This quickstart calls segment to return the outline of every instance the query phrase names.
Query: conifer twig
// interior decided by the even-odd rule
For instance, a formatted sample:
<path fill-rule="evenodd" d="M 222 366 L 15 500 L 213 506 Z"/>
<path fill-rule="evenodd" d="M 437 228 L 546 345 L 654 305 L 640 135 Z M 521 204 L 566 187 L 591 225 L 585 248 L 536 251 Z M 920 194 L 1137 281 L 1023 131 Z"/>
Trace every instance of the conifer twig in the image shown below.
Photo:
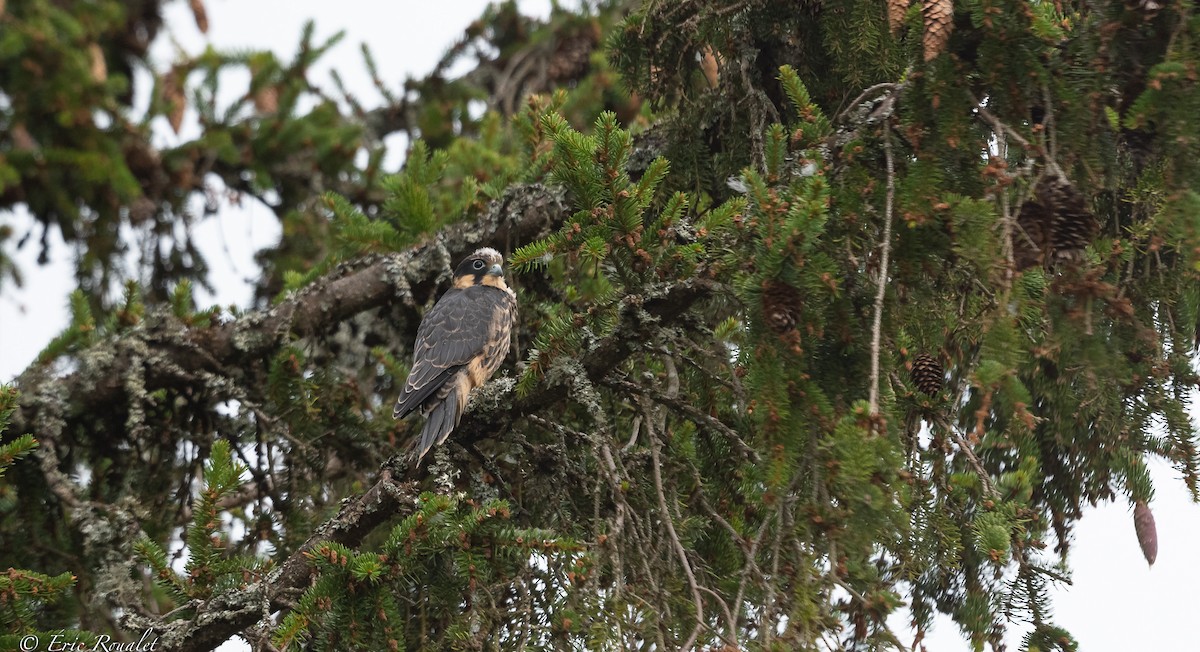
<path fill-rule="evenodd" d="M 763 603 L 764 620 L 767 625 L 761 629 L 763 636 L 762 649 L 770 649 L 771 642 L 775 627 L 773 616 L 776 598 L 776 581 L 768 581 L 766 587 L 766 594 Z M 772 580 L 779 577 L 780 553 L 780 548 L 782 544 L 784 528 L 781 522 L 779 527 L 775 528 L 769 555 L 771 562 L 770 576 Z M 765 532 L 765 527 L 770 519 L 764 519 L 762 532 Z M 782 508 L 778 511 L 782 515 L 786 513 Z"/>
<path fill-rule="evenodd" d="M 668 533 L 688 580 L 696 610 L 696 625 L 681 649 L 686 651 L 692 649 L 701 629 L 707 626 L 703 608 L 703 600 L 700 594 L 700 588 L 684 547 L 675 530 L 672 515 L 666 503 L 661 474 L 661 462 L 659 452 L 661 445 L 658 435 L 665 427 L 666 416 L 662 415 L 661 428 L 656 431 L 648 406 L 643 402 L 644 421 L 651 446 L 653 476 L 660 510 Z M 673 398 L 677 397 L 679 390 L 679 381 L 673 359 L 668 355 L 664 355 L 663 359 L 668 378 L 666 390 L 666 396 Z"/>
<path fill-rule="evenodd" d="M 1028 150 L 1038 150 L 1042 149 L 1033 144 L 1011 127 L 997 118 L 985 108 L 980 100 L 972 96 L 972 100 L 975 109 L 979 116 L 992 127 L 994 131 L 1006 133 L 1015 141 Z"/>
<path fill-rule="evenodd" d="M 1043 131 L 1046 141 L 1046 146 L 1049 152 L 1048 156 L 1051 161 L 1056 161 L 1058 152 L 1057 143 L 1057 129 L 1050 90 L 1047 82 L 1043 78 L 1041 86 L 1044 116 L 1043 121 Z"/>
<path fill-rule="evenodd" d="M 721 608 L 726 620 L 729 636 L 722 636 L 720 632 L 710 627 L 709 628 L 730 645 L 737 646 L 737 633 L 736 622 L 728 605 L 716 592 L 700 584 L 698 588 L 702 591 L 711 595 Z"/>
<path fill-rule="evenodd" d="M 902 85 L 892 82 L 882 82 L 869 87 L 863 91 L 853 100 L 835 117 L 835 122 L 840 122 L 856 107 L 867 100 L 868 96 L 873 96 L 881 94 L 886 91 L 891 93 Z"/>
<path fill-rule="evenodd" d="M 895 186 L 895 175 L 890 126 L 885 124 L 883 132 L 883 138 L 887 177 L 884 217 L 884 229 L 881 241 L 881 260 L 874 309 L 872 332 L 870 381 L 869 390 L 869 414 L 874 415 L 879 413 L 879 373 L 881 346 L 881 331 L 883 306 L 889 271 L 891 228 L 893 217 Z"/>
<path fill-rule="evenodd" d="M 1073 586 L 1073 581 L 1068 577 L 1062 574 L 1041 566 L 1036 566 L 1028 562 L 1025 550 L 1022 548 L 1018 557 L 1020 565 L 1023 569 L 1033 573 L 1041 574 L 1057 582 L 1065 584 L 1069 586 Z"/>
<path fill-rule="evenodd" d="M 832 572 L 827 575 L 834 584 L 846 591 L 855 600 L 865 607 L 870 603 L 865 596 L 854 588 L 848 583 L 836 575 L 837 574 Z M 878 621 L 877 623 L 896 646 L 900 649 L 899 639 L 886 623 L 886 621 Z"/>
<path fill-rule="evenodd" d="M 687 553 L 674 527 L 673 518 L 667 505 L 663 488 L 661 469 L 661 460 L 659 452 L 660 443 L 647 408 L 643 404 L 644 420 L 648 433 L 652 458 L 652 473 L 658 504 L 667 533 L 683 568 L 693 599 L 696 611 L 696 625 L 680 649 L 685 650 L 692 650 L 696 640 L 705 623 L 703 602 L 695 575 L 688 559 Z"/>
<path fill-rule="evenodd" d="M 993 485 L 989 476 L 981 461 L 975 453 L 970 443 L 954 428 L 950 428 L 949 430 L 953 438 L 958 444 L 960 448 L 979 477 L 984 487 L 986 493 L 994 500 L 999 500 L 999 494 Z"/>
<path fill-rule="evenodd" d="M 756 463 L 761 461 L 760 455 L 740 437 L 738 433 L 722 421 L 701 411 L 686 401 L 678 398 L 673 398 L 654 389 L 619 378 L 610 378 L 600 380 L 601 384 L 617 389 L 633 393 L 675 410 L 699 425 L 704 425 L 724 435 L 745 458 Z"/>
<path fill-rule="evenodd" d="M 959 446 L 972 468 L 979 477 L 985 491 L 989 498 L 997 500 L 1001 497 L 993 485 L 990 477 L 978 456 L 975 453 L 969 441 L 960 433 L 958 429 L 946 419 L 944 415 L 937 414 L 934 419 L 939 426 L 949 433 L 951 437 Z"/>
<path fill-rule="evenodd" d="M 1002 189 L 998 194 L 998 198 L 1001 211 L 1001 220 L 1002 232 L 1001 247 L 1006 263 L 1004 274 L 1004 290 L 1006 297 L 1008 291 L 1011 287 L 1016 267 L 1013 241 L 1015 221 L 1013 215 L 1008 193 Z M 1007 132 L 996 133 L 997 155 L 1006 160 L 1008 151 Z M 1020 228 L 1022 237 L 1029 241 L 1029 236 Z"/>

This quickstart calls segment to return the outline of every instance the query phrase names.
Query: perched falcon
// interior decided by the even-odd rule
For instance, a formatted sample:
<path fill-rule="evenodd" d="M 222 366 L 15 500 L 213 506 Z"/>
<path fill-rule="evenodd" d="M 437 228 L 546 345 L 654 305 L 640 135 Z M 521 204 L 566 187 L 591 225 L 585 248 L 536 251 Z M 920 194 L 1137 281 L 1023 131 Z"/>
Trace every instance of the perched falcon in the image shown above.
<path fill-rule="evenodd" d="M 420 407 L 426 418 L 417 447 L 417 463 L 436 444 L 441 444 L 458 424 L 472 390 L 482 385 L 499 368 L 509 351 L 511 329 L 516 317 L 516 297 L 504 280 L 501 254 L 494 249 L 485 247 L 477 250 L 458 265 L 453 276 L 453 285 L 425 315 L 419 327 L 414 345 L 413 364 L 394 409 L 394 418 L 402 418 Z"/>

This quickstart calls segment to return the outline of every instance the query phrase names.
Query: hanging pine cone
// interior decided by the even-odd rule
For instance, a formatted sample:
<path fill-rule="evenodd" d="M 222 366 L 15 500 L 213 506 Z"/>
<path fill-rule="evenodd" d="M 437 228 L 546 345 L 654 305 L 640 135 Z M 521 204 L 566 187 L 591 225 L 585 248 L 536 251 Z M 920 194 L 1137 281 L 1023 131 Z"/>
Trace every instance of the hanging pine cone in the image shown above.
<path fill-rule="evenodd" d="M 801 296 L 796 288 L 777 280 L 772 280 L 764 282 L 762 298 L 763 310 L 766 323 L 775 332 L 782 335 L 794 330 L 799 319 L 803 303 Z"/>
<path fill-rule="evenodd" d="M 1099 227 L 1082 194 L 1064 177 L 1049 171 L 1044 175 L 1035 188 L 1035 194 L 1038 200 L 1053 215 L 1050 224 L 1049 243 L 1056 259 L 1077 262 L 1082 259 L 1083 252 L 1097 234 Z"/>
<path fill-rule="evenodd" d="M 583 78 L 589 70 L 591 53 L 596 49 L 600 37 L 597 26 L 588 24 L 581 26 L 559 37 L 555 47 L 555 51 L 548 64 L 547 75 L 556 85 Z"/>
<path fill-rule="evenodd" d="M 893 34 L 898 34 L 903 24 L 905 15 L 910 4 L 909 0 L 887 0 L 887 12 L 890 29 Z"/>
<path fill-rule="evenodd" d="M 1012 235 L 1013 256 L 1017 272 L 1044 264 L 1048 245 L 1047 226 L 1051 222 L 1051 217 L 1045 207 L 1031 198 L 1022 204 L 1017 219 L 1017 227 Z"/>
<path fill-rule="evenodd" d="M 1153 514 L 1145 501 L 1139 500 L 1135 502 L 1134 517 L 1134 523 L 1139 545 L 1148 564 L 1152 566 L 1156 559 L 1158 544 L 1157 531 Z"/>
<path fill-rule="evenodd" d="M 923 0 L 922 10 L 924 27 L 923 42 L 924 60 L 928 62 L 937 57 L 945 48 L 953 28 L 953 0 Z"/>
<path fill-rule="evenodd" d="M 916 356 L 912 361 L 910 374 L 913 382 L 919 390 L 930 396 L 935 396 L 941 391 L 944 378 L 944 370 L 940 362 L 932 355 L 923 353 Z"/>

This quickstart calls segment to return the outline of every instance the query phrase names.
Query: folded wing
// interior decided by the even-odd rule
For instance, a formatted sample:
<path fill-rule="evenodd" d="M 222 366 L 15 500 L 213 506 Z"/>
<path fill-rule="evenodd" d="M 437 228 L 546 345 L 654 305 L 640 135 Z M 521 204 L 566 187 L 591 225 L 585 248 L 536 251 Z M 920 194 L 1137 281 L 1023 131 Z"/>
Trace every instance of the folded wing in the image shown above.
<path fill-rule="evenodd" d="M 394 409 L 394 418 L 401 418 L 420 407 L 488 346 L 493 308 L 488 305 L 478 288 L 449 290 L 425 316 L 419 328 L 414 346 L 413 365 Z"/>

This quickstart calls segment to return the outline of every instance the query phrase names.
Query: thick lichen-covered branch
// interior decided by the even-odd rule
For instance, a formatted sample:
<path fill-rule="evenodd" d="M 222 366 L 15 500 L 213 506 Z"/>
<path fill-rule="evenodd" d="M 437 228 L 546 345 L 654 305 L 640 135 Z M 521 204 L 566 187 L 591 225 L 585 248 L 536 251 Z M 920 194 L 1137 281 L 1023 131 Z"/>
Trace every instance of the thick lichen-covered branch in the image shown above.
<path fill-rule="evenodd" d="M 645 294 L 627 296 L 622 302 L 619 324 L 613 332 L 593 343 L 572 366 L 574 373 L 583 373 L 589 383 L 598 383 L 628 358 L 645 339 L 651 326 L 658 323 L 669 323 L 701 301 L 712 296 L 717 289 L 712 282 L 701 279 L 692 279 L 651 289 Z M 510 427 L 515 420 L 523 416 L 537 413 L 544 408 L 567 397 L 571 381 L 567 378 L 564 382 L 539 384 L 536 391 L 522 397 L 516 397 L 509 401 L 492 399 L 502 408 L 494 411 L 468 411 L 455 432 L 455 440 L 466 443 L 486 437 L 493 437 Z M 480 391 L 486 396 L 490 390 L 515 393 L 510 383 L 493 383 Z M 483 396 L 474 401 L 488 401 Z"/>
<path fill-rule="evenodd" d="M 34 400 L 26 401 L 14 416 L 14 430 L 23 430 L 36 421 L 43 406 L 35 398 L 48 392 L 70 399 L 69 413 L 64 418 L 84 418 L 89 410 L 121 400 L 129 373 L 138 373 L 131 350 L 144 350 L 145 387 L 149 391 L 176 384 L 181 374 L 204 372 L 226 375 L 233 370 L 261 364 L 263 360 L 293 339 L 326 334 L 351 317 L 370 309 L 397 302 L 419 307 L 430 300 L 449 264 L 480 246 L 491 245 L 505 250 L 546 234 L 563 220 L 567 211 L 561 192 L 536 185 L 512 188 L 480 221 L 452 225 L 408 251 L 359 259 L 343 265 L 269 309 L 250 312 L 227 322 L 203 328 L 189 328 L 164 311 L 148 317 L 146 326 L 104 341 L 77 356 L 86 361 L 75 372 L 59 378 L 48 368 L 33 366 L 18 378 L 17 385 Z M 415 332 L 419 314 L 414 310 L 407 313 L 412 323 L 395 325 L 402 330 Z M 154 358 L 164 364 L 145 363 Z"/>
<path fill-rule="evenodd" d="M 414 507 L 420 487 L 413 481 L 423 475 L 419 466 L 394 466 L 388 463 L 371 489 L 359 496 L 345 500 L 338 515 L 318 528 L 308 540 L 263 581 L 230 592 L 201 607 L 194 620 L 164 622 L 129 616 L 126 624 L 132 629 L 151 628 L 160 635 L 165 649 L 178 651 L 207 650 L 261 620 L 264 600 L 272 611 L 290 606 L 287 600 L 308 586 L 311 561 L 307 554 L 322 542 L 330 541 L 349 546 L 359 544 L 367 533 L 386 522 L 404 517 Z M 713 284 L 696 280 L 665 287 L 644 296 L 627 297 L 619 326 L 582 356 L 576 368 L 590 379 L 601 380 L 635 351 L 633 343 L 653 324 L 672 320 L 714 292 Z M 519 399 L 513 399 L 513 383 L 501 379 L 481 388 L 455 433 L 454 440 L 463 444 L 498 435 L 521 416 L 530 415 L 566 397 L 567 387 L 563 384 L 539 384 L 534 392 Z"/>
<path fill-rule="evenodd" d="M 319 545 L 330 542 L 350 546 L 357 546 L 366 535 L 385 522 L 401 519 L 414 511 L 419 491 L 413 483 L 399 481 L 390 468 L 384 468 L 375 484 L 363 494 L 344 500 L 338 514 L 317 528 L 307 541 L 262 580 L 219 595 L 197 608 L 196 616 L 190 619 L 170 620 L 127 614 L 122 623 L 128 631 L 153 631 L 158 638 L 162 649 L 174 652 L 201 652 L 212 649 L 258 622 L 268 613 L 285 608 L 309 585 L 313 552 Z"/>

